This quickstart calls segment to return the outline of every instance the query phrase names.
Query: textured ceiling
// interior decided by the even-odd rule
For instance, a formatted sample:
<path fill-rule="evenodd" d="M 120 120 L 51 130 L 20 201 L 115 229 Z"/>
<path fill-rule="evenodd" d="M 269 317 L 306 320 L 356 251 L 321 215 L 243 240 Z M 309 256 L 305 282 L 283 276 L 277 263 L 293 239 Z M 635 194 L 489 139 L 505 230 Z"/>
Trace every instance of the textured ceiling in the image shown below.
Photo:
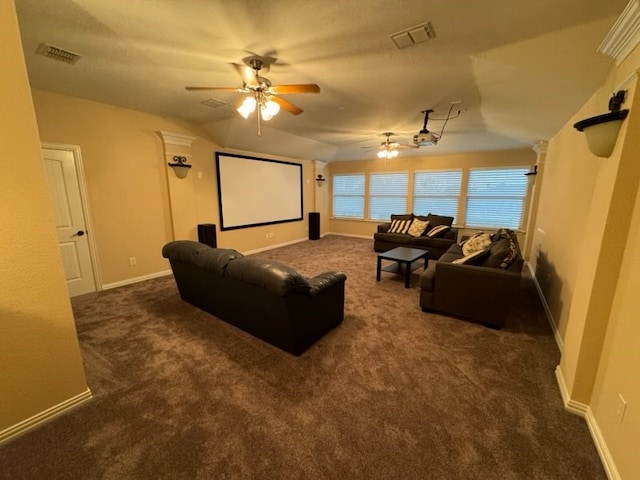
<path fill-rule="evenodd" d="M 375 151 L 365 151 L 362 146 L 376 146 L 385 139 L 379 135 L 387 130 L 401 134 L 394 139 L 406 144 L 422 127 L 424 109 L 434 109 L 433 118 L 445 118 L 452 101 L 462 101 L 463 114 L 447 123 L 441 141 L 435 146 L 402 151 L 403 155 L 436 155 L 468 151 L 524 147 L 552 136 L 598 88 L 614 61 L 595 51 L 629 0 L 424 0 L 420 1 L 340 0 L 327 1 L 189 0 L 16 0 L 24 51 L 32 87 L 195 122 L 203 127 L 215 142 L 225 148 L 327 161 L 375 157 Z M 281 96 L 305 110 L 297 117 L 283 111 L 263 127 L 262 137 L 256 135 L 255 116 L 245 121 L 234 111 L 244 96 L 231 92 L 187 92 L 185 85 L 241 87 L 242 82 L 230 64 L 253 54 L 276 58 L 266 75 L 274 84 L 317 83 L 322 93 Z M 436 38 L 398 50 L 389 35 L 429 21 Z M 79 54 L 81 59 L 72 66 L 35 54 L 41 42 Z M 431 120 L 428 129 L 440 133 L 444 121 Z M 217 109 L 201 104 L 210 98 L 225 104 Z"/>

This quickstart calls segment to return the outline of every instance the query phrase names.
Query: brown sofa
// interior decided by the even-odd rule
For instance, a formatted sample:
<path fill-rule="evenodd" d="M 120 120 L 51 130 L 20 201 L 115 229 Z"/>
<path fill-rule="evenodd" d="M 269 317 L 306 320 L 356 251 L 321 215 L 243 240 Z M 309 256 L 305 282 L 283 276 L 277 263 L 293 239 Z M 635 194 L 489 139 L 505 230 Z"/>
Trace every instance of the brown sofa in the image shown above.
<path fill-rule="evenodd" d="M 390 233 L 391 222 L 389 222 L 378 225 L 376 234 L 374 232 L 374 251 L 381 252 L 402 246 L 407 247 L 428 250 L 430 259 L 437 259 L 446 252 L 449 247 L 457 241 L 458 229 L 452 226 L 453 221 L 453 217 L 436 215 L 430 213 L 425 216 L 416 215 L 412 214 L 395 215 L 391 215 L 391 220 L 406 220 L 411 221 L 415 218 L 429 222 L 429 226 L 423 234 L 419 236 L 414 236 L 404 233 Z M 450 228 L 440 235 L 432 238 L 426 235 L 430 229 L 444 224 Z"/>
<path fill-rule="evenodd" d="M 504 326 L 519 289 L 523 260 L 516 235 L 512 230 L 501 229 L 490 236 L 490 243 L 487 247 L 475 252 L 475 258 L 471 258 L 463 253 L 463 247 L 455 242 L 437 262 L 433 262 L 420 276 L 420 305 L 423 311 L 433 311 L 461 317 L 482 323 L 493 328 L 500 328 Z M 464 257 L 468 263 L 454 263 L 461 262 Z"/>

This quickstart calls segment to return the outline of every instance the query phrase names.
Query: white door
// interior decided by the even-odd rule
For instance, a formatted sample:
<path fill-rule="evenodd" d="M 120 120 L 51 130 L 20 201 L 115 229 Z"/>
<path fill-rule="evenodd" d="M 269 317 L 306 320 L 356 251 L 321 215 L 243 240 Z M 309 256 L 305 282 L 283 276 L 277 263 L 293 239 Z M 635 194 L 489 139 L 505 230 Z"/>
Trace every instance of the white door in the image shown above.
<path fill-rule="evenodd" d="M 53 208 L 59 244 L 70 297 L 96 291 L 92 261 L 89 246 L 86 224 L 74 154 L 74 150 L 64 150 L 43 148 L 43 155 L 51 200 Z"/>

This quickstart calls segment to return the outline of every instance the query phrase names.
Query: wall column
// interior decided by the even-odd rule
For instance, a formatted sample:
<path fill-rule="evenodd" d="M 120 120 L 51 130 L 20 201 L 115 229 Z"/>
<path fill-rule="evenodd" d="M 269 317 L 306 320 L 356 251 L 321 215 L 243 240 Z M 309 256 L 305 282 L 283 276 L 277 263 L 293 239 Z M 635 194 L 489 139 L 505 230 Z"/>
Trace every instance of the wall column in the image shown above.
<path fill-rule="evenodd" d="M 326 227 L 328 220 L 328 183 L 328 179 L 325 181 L 315 181 L 314 194 L 314 206 L 313 210 L 321 213 L 320 218 L 320 234 L 326 231 Z M 326 179 L 327 177 L 325 170 L 326 170 L 327 163 L 319 160 L 313 160 L 314 170 L 314 179 L 321 175 Z"/>
<path fill-rule="evenodd" d="M 525 243 L 523 251 L 525 259 L 535 264 L 537 252 L 531 250 L 534 245 L 534 240 L 539 236 L 535 229 L 541 188 L 544 174 L 544 169 L 548 145 L 548 141 L 539 141 L 531 148 L 537 153 L 536 168 L 536 174 L 529 177 L 531 184 L 530 188 L 531 190 L 529 199 L 528 216 L 526 223 L 526 232 Z M 535 272 L 535 265 L 532 265 L 534 270 Z"/>
<path fill-rule="evenodd" d="M 166 172 L 167 185 L 168 189 L 173 235 L 173 240 L 197 240 L 197 225 L 195 203 L 195 196 L 193 180 L 195 173 L 190 171 L 186 178 L 181 179 L 177 177 L 168 163 L 175 163 L 174 156 L 185 157 L 188 164 L 192 164 L 191 146 L 196 137 L 164 131 L 157 131 L 163 141 L 164 153 L 164 168 Z"/>

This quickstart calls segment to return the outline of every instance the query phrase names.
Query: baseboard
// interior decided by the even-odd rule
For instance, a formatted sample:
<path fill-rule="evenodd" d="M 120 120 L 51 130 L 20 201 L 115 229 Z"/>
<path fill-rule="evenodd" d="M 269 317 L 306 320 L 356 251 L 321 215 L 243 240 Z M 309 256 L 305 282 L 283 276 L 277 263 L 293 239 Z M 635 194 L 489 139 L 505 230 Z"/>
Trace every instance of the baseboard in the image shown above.
<path fill-rule="evenodd" d="M 133 284 L 144 281 L 165 276 L 173 274 L 171 270 L 167 270 L 143 276 L 135 277 L 121 281 L 102 285 L 101 289 L 106 290 L 128 285 Z"/>
<path fill-rule="evenodd" d="M 0 432 L 0 444 L 4 443 L 30 430 L 67 412 L 92 398 L 91 390 L 88 387 L 85 391 L 52 407 L 47 409 Z"/>
<path fill-rule="evenodd" d="M 556 323 L 552 313 L 540 286 L 537 280 L 535 273 L 532 268 L 530 262 L 525 262 L 535 286 L 544 309 L 548 322 L 551 327 L 557 345 L 560 352 L 563 352 L 564 345 L 563 340 L 560 334 Z"/>
<path fill-rule="evenodd" d="M 333 232 L 329 232 L 327 233 L 322 236 L 328 235 L 332 235 L 348 237 L 357 238 L 368 239 L 372 241 L 373 243 L 373 236 L 371 235 L 361 235 L 353 234 L 341 233 Z"/>
<path fill-rule="evenodd" d="M 571 399 L 559 364 L 555 370 L 556 378 L 565 409 L 569 412 L 577 415 L 585 419 L 593 441 L 599 455 L 607 476 L 611 480 L 622 480 L 596 419 L 589 405 L 578 402 Z"/>
<path fill-rule="evenodd" d="M 302 242 L 309 240 L 308 238 L 303 238 L 290 241 L 277 244 L 271 245 L 248 251 L 242 252 L 244 256 L 245 255 L 249 255 L 262 252 L 289 245 Z"/>

